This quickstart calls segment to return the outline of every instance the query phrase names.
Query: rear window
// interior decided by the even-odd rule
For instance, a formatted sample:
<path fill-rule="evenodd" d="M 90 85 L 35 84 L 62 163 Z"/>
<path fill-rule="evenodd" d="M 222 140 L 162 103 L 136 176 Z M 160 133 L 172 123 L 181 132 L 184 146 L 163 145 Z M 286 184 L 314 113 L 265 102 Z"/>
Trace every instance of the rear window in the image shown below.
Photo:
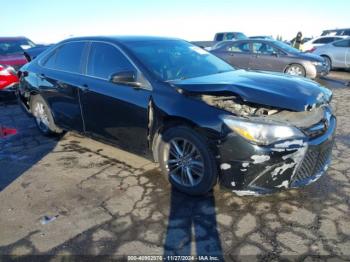
<path fill-rule="evenodd" d="M 87 75 L 105 79 L 108 79 L 112 76 L 110 75 L 123 71 L 135 70 L 131 64 L 128 60 L 116 47 L 109 44 L 103 43 L 92 43 L 89 56 L 87 70 Z"/>
<path fill-rule="evenodd" d="M 68 72 L 77 73 L 81 73 L 81 68 L 82 56 L 85 45 L 85 42 L 71 42 L 65 44 L 52 52 L 53 53 L 49 54 L 47 59 L 43 65 L 48 68 L 60 70 Z"/>

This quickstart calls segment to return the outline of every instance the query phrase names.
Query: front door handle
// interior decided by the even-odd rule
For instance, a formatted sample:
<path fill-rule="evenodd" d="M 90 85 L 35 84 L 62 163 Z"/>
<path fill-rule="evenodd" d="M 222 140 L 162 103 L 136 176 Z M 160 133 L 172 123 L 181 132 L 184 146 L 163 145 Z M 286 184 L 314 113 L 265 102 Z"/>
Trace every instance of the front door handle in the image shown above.
<path fill-rule="evenodd" d="M 87 84 L 83 84 L 80 88 L 82 92 L 88 92 L 89 90 L 89 88 Z"/>

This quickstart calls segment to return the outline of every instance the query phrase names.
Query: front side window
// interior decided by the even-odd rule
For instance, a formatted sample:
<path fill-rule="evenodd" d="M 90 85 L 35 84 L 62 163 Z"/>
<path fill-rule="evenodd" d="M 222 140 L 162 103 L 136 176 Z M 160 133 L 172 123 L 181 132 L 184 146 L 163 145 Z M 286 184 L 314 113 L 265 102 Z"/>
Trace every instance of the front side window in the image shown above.
<path fill-rule="evenodd" d="M 164 81 L 169 81 L 174 80 L 191 78 L 215 74 L 217 74 L 234 70 L 234 68 L 219 58 L 203 49 L 193 45 L 185 41 L 177 40 L 155 40 L 153 41 L 137 41 L 128 43 L 128 47 L 137 59 L 157 77 Z"/>
<path fill-rule="evenodd" d="M 116 47 L 106 43 L 92 43 L 89 56 L 87 70 L 87 75 L 105 79 L 109 79 L 112 75 L 119 72 L 126 71 L 135 70 L 131 63 L 129 61 Z"/>
<path fill-rule="evenodd" d="M 252 43 L 252 47 L 253 53 L 258 54 L 262 54 L 271 55 L 279 52 L 278 51 L 278 50 L 274 48 L 270 45 L 266 43 L 258 42 L 254 42 L 256 43 Z"/>
<path fill-rule="evenodd" d="M 68 72 L 75 73 L 81 73 L 81 64 L 83 51 L 85 46 L 85 42 L 70 42 L 65 44 L 60 47 L 49 54 L 46 60 L 43 64 L 43 66 L 51 69 L 55 69 Z"/>

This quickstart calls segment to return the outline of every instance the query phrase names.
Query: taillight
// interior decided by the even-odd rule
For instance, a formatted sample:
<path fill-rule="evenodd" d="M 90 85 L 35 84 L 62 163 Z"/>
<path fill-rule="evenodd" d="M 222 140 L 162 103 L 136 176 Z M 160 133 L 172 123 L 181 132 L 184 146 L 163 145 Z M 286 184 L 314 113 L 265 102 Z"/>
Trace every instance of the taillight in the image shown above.
<path fill-rule="evenodd" d="M 315 50 L 318 48 L 314 47 L 313 48 L 307 51 L 307 52 L 311 52 L 310 53 L 315 51 Z"/>

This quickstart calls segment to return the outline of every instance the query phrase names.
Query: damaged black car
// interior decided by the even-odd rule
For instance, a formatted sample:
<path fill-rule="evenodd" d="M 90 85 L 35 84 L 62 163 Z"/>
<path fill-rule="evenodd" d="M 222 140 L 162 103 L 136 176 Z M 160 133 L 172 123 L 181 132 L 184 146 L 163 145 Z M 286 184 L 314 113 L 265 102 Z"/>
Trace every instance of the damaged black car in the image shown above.
<path fill-rule="evenodd" d="M 183 192 L 195 195 L 205 194 L 217 183 L 241 195 L 261 194 L 308 185 L 323 175 L 330 163 L 336 123 L 330 104 L 332 92 L 310 80 L 276 73 L 270 74 L 237 70 L 222 60 L 204 50 L 178 38 L 136 37 L 85 37 L 69 39 L 59 43 L 47 50 L 19 71 L 20 83 L 17 96 L 24 109 L 33 116 L 38 127 L 45 135 L 59 134 L 67 130 L 75 131 L 151 158 L 159 164 L 163 173 L 174 187 Z"/>

